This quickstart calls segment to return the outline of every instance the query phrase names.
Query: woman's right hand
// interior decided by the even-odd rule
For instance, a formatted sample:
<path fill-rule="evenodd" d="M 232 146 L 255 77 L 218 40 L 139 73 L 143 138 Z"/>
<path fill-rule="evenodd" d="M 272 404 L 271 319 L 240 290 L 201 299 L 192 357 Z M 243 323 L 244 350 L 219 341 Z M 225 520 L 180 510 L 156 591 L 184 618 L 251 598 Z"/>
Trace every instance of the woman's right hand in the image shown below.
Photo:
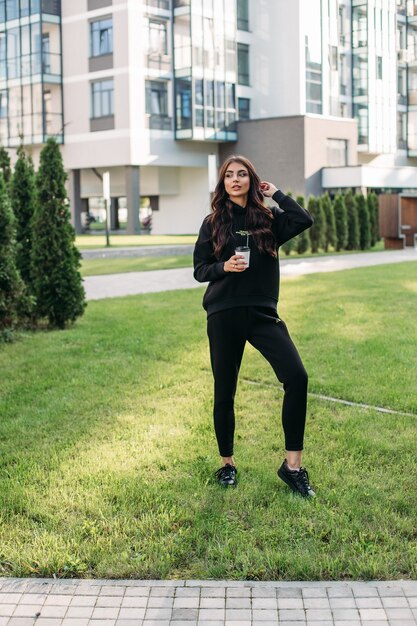
<path fill-rule="evenodd" d="M 244 256 L 236 254 L 236 255 L 231 256 L 229 260 L 224 263 L 224 270 L 227 272 L 237 272 L 239 273 L 244 271 L 247 267 Z"/>

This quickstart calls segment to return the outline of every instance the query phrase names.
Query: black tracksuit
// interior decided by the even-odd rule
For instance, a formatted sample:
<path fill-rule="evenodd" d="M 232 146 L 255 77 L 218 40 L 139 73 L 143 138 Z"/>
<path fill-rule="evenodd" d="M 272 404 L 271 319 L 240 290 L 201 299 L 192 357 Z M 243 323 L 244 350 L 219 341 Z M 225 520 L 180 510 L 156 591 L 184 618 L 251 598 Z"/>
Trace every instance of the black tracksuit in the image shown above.
<path fill-rule="evenodd" d="M 233 203 L 233 215 L 232 236 L 218 260 L 214 255 L 210 224 L 205 217 L 194 249 L 194 277 L 200 282 L 210 281 L 203 299 L 203 305 L 208 314 L 207 329 L 210 345 L 211 361 L 215 384 L 214 413 L 215 430 L 221 456 L 232 456 L 235 423 L 234 402 L 238 374 L 245 344 L 248 340 L 270 362 L 278 379 L 283 383 L 285 392 L 282 413 L 286 450 L 302 450 L 306 415 L 307 389 L 307 374 L 284 322 L 278 317 L 277 310 L 279 291 L 279 259 L 258 251 L 249 235 L 250 265 L 245 271 L 238 273 L 224 271 L 224 263 L 234 254 L 236 246 L 246 245 L 247 237 L 237 233 L 245 230 L 246 210 Z M 271 228 L 278 247 L 313 224 L 310 214 L 291 198 L 279 190 L 272 196 L 280 208 L 272 207 L 273 217 Z"/>

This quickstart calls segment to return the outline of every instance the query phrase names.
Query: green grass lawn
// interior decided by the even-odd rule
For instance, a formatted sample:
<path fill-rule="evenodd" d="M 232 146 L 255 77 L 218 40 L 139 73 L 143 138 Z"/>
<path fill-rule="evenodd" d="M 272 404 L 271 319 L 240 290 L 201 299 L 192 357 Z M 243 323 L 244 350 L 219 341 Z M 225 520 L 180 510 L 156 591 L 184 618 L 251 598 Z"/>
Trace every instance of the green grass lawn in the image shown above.
<path fill-rule="evenodd" d="M 147 246 L 151 245 L 171 245 L 194 244 L 198 235 L 110 235 L 110 243 L 111 247 Z M 86 234 L 86 235 L 76 235 L 76 244 L 79 249 L 100 248 L 105 248 L 106 240 L 104 234 L 100 235 L 94 235 Z"/>
<path fill-rule="evenodd" d="M 129 272 L 191 267 L 192 265 L 192 254 L 187 255 L 150 257 L 116 258 L 110 258 L 86 259 L 82 260 L 81 270 L 82 276 L 100 275 Z"/>
<path fill-rule="evenodd" d="M 282 281 L 280 315 L 286 320 L 310 375 L 310 391 L 407 412 L 415 416 L 381 414 L 374 410 L 343 406 L 310 397 L 304 460 L 319 497 L 308 502 L 292 494 L 275 476 L 283 455 L 283 435 L 280 423 L 282 394 L 268 365 L 252 347 L 246 349 L 236 401 L 237 423 L 235 454 L 241 482 L 235 491 L 222 491 L 212 479 L 219 460 L 212 427 L 212 386 L 201 289 L 127 297 L 89 303 L 85 316 L 68 331 L 28 333 L 15 343 L 1 346 L 0 458 L 0 574 L 18 576 L 256 579 L 388 579 L 417 577 L 417 515 L 415 450 L 417 441 L 416 355 L 417 262 L 298 277 Z"/>

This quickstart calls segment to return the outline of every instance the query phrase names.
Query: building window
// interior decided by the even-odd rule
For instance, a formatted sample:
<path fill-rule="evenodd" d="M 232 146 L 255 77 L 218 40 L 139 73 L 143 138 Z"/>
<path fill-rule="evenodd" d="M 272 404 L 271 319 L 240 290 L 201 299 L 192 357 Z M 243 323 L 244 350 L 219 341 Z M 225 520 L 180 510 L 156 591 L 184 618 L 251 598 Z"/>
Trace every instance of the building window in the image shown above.
<path fill-rule="evenodd" d="M 406 15 L 406 0 L 398 0 L 396 1 L 397 9 L 397 13 L 401 14 L 402 15 Z"/>
<path fill-rule="evenodd" d="M 249 45 L 240 43 L 237 44 L 238 62 L 238 83 L 241 85 L 249 85 Z"/>
<path fill-rule="evenodd" d="M 397 112 L 397 145 L 399 149 L 407 149 L 407 114 L 404 112 Z"/>
<path fill-rule="evenodd" d="M 352 73 L 353 75 L 353 96 L 363 96 L 368 95 L 368 57 L 362 53 L 360 54 L 354 54 L 352 59 L 353 65 Z"/>
<path fill-rule="evenodd" d="M 51 73 L 51 69 L 50 44 L 50 40 L 49 35 L 50 34 L 46 33 L 42 35 L 42 71 L 49 74 Z"/>
<path fill-rule="evenodd" d="M 167 82 L 163 81 L 145 81 L 146 99 L 146 112 L 149 116 L 149 129 L 170 130 L 171 128 L 171 120 L 168 115 L 168 93 Z"/>
<path fill-rule="evenodd" d="M 155 116 L 168 116 L 167 91 L 167 83 L 162 81 L 146 81 L 146 113 Z"/>
<path fill-rule="evenodd" d="M 170 10 L 170 0 L 145 0 L 145 4 L 149 6 L 158 8 L 166 10 Z"/>
<path fill-rule="evenodd" d="M 348 162 L 347 157 L 347 152 L 348 144 L 347 140 L 343 139 L 330 139 L 328 138 L 326 142 L 327 146 L 327 166 L 347 166 Z"/>
<path fill-rule="evenodd" d="M 8 95 L 7 90 L 4 90 L 0 91 L 0 118 L 2 119 L 7 118 L 8 114 Z"/>
<path fill-rule="evenodd" d="M 16 0 L 6 0 L 6 18 L 7 20 L 11 20 L 15 19 L 19 17 L 19 2 Z"/>
<path fill-rule="evenodd" d="M 382 56 L 377 56 L 376 59 L 376 75 L 377 79 L 382 79 Z"/>
<path fill-rule="evenodd" d="M 91 57 L 94 57 L 113 53 L 113 43 L 112 20 L 110 17 L 105 19 L 101 19 L 90 23 L 91 35 Z"/>
<path fill-rule="evenodd" d="M 335 46 L 329 46 L 330 65 L 331 69 L 337 71 L 338 69 L 338 48 Z"/>
<path fill-rule="evenodd" d="M 1 31 L 0 36 L 0 78 L 5 80 L 6 76 L 6 33 Z"/>
<path fill-rule="evenodd" d="M 176 80 L 176 106 L 177 126 L 177 130 L 182 130 L 191 129 L 192 125 L 192 108 L 191 85 L 191 79 L 187 77 L 188 78 L 180 78 Z"/>
<path fill-rule="evenodd" d="M 352 6 L 352 47 L 355 48 L 362 47 L 366 47 L 368 38 L 367 33 L 367 6 L 365 3 L 358 6 Z"/>
<path fill-rule="evenodd" d="M 149 22 L 149 54 L 156 55 L 160 56 L 168 54 L 167 27 L 167 22 L 151 20 Z"/>
<path fill-rule="evenodd" d="M 358 121 L 358 145 L 368 144 L 369 138 L 368 110 L 368 106 L 365 104 L 353 104 L 353 115 Z"/>
<path fill-rule="evenodd" d="M 248 0 L 237 0 L 237 28 L 245 31 L 249 31 L 249 7 Z"/>
<path fill-rule="evenodd" d="M 248 98 L 238 98 L 238 102 L 239 118 L 241 120 L 249 120 L 250 118 L 250 99 Z"/>
<path fill-rule="evenodd" d="M 107 80 L 96 81 L 92 83 L 92 118 L 97 118 L 110 116 L 114 115 L 114 88 L 113 79 Z"/>
<path fill-rule="evenodd" d="M 311 113 L 322 114 L 322 37 L 321 32 L 322 28 L 321 23 L 321 0 L 305 0 L 303 6 L 306 13 L 306 19 L 307 31 L 305 37 L 306 86 L 306 111 Z"/>

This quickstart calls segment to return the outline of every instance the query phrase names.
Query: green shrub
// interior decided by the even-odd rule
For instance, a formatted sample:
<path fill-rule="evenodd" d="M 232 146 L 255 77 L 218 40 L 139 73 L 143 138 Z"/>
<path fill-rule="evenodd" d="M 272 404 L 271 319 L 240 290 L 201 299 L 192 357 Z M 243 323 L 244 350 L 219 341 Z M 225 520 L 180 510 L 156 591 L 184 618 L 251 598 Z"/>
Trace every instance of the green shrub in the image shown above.
<path fill-rule="evenodd" d="M 295 247 L 295 238 L 293 238 L 285 242 L 281 247 L 281 251 L 282 249 L 285 254 L 285 255 L 289 256 L 291 252 Z M 290 190 L 286 192 L 286 195 L 292 197 L 292 193 Z"/>
<path fill-rule="evenodd" d="M 370 235 L 371 245 L 373 247 L 380 238 L 379 233 L 379 202 L 377 194 L 374 192 L 368 193 L 367 200 L 368 209 L 370 220 L 370 225 L 371 231 Z"/>
<path fill-rule="evenodd" d="M 294 246 L 298 254 L 302 254 L 308 251 L 310 247 L 310 239 L 309 228 L 298 235 L 294 239 Z M 296 201 L 300 206 L 305 207 L 305 201 L 303 195 L 298 195 Z"/>
<path fill-rule="evenodd" d="M 347 231 L 348 229 L 346 248 L 348 250 L 355 250 L 359 249 L 359 226 L 358 215 L 355 197 L 351 190 L 348 190 L 344 197 L 347 215 Z"/>
<path fill-rule="evenodd" d="M 336 231 L 336 250 L 338 251 L 342 250 L 346 247 L 347 239 L 347 214 L 344 200 L 343 196 L 339 192 L 336 196 L 334 200 L 333 207 L 335 217 Z"/>
<path fill-rule="evenodd" d="M 10 201 L 2 172 L 0 170 L 0 339 L 6 341 L 12 338 L 12 332 L 19 324 L 19 318 L 25 306 L 25 295 L 24 284 L 17 269 L 15 258 L 16 254 L 15 243 L 15 219 L 10 205 Z"/>
<path fill-rule="evenodd" d="M 37 191 L 37 198 L 33 224 L 32 267 L 33 287 L 37 302 L 37 318 L 47 318 L 51 327 L 63 328 L 84 313 L 85 305 L 85 295 L 79 270 L 81 256 L 74 243 L 75 239 L 74 230 L 70 223 L 70 215 L 65 186 L 66 176 L 59 147 L 54 138 L 49 138 L 41 153 L 40 164 L 36 179 Z"/>
<path fill-rule="evenodd" d="M 36 192 L 35 183 L 35 176 L 32 159 L 25 154 L 23 147 L 20 147 L 17 152 L 18 156 L 11 182 L 10 190 L 12 206 L 16 220 L 16 240 L 17 244 L 16 255 L 16 264 L 23 280 L 27 286 L 30 292 L 34 290 L 31 287 L 31 264 L 32 232 L 32 222 L 35 206 L 35 196 Z"/>
<path fill-rule="evenodd" d="M 2 146 L 0 146 L 0 171 L 2 172 L 4 181 L 7 187 L 11 177 L 10 157 L 6 149 Z"/>
<path fill-rule="evenodd" d="M 325 252 L 328 252 L 329 246 L 335 246 L 336 240 L 336 232 L 335 219 L 333 207 L 328 193 L 326 192 L 321 199 L 321 203 L 325 218 L 326 224 L 324 236 L 324 248 Z"/>
<path fill-rule="evenodd" d="M 363 250 L 368 249 L 370 246 L 371 239 L 369 215 L 367 203 L 366 199 L 362 193 L 356 195 L 356 202 L 358 211 L 359 227 L 359 237 L 360 249 Z"/>
<path fill-rule="evenodd" d="M 310 195 L 308 202 L 308 210 L 314 221 L 313 226 L 309 229 L 311 244 L 311 249 L 313 253 L 319 252 L 319 248 L 324 248 L 326 225 L 326 220 L 320 199 Z"/>

